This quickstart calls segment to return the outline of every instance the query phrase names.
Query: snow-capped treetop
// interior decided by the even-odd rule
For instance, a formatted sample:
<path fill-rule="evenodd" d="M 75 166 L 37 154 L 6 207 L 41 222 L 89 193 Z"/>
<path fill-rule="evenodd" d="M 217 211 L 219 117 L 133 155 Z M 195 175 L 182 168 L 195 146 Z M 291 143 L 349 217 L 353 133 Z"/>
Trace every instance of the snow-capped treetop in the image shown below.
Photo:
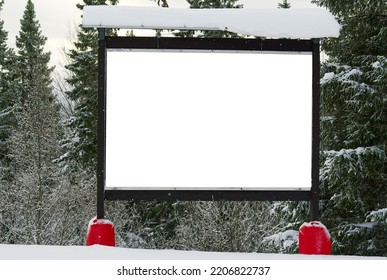
<path fill-rule="evenodd" d="M 142 7 L 116 6 L 85 6 L 83 10 L 83 27 L 119 28 L 138 29 L 159 29 L 214 30 L 231 31 L 239 34 L 270 38 L 291 38 L 295 39 L 304 38 L 314 38 L 339 37 L 340 26 L 331 14 L 326 10 L 318 8 L 300 9 L 186 9 L 176 8 Z"/>

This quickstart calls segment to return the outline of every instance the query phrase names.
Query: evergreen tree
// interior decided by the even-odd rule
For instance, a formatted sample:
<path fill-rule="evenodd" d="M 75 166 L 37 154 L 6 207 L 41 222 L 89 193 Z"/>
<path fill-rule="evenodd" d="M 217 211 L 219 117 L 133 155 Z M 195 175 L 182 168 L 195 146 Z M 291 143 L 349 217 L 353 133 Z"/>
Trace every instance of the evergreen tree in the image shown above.
<path fill-rule="evenodd" d="M 85 168 L 92 170 L 96 170 L 97 143 L 97 116 L 98 110 L 97 99 L 98 95 L 97 84 L 98 80 L 97 76 L 98 72 L 98 32 L 96 29 L 79 27 L 77 36 L 77 40 L 74 44 L 74 48 L 70 50 L 68 54 L 70 62 L 66 67 L 70 71 L 70 76 L 67 80 L 72 89 L 66 93 L 71 101 L 75 103 L 74 115 L 67 121 L 72 133 L 66 141 L 68 150 L 70 149 L 69 155 L 72 159 L 77 161 Z M 105 5 L 107 0 L 83 0 L 84 4 L 77 4 L 77 8 L 82 10 L 85 5 Z M 114 5 L 119 0 L 111 0 L 110 3 Z M 107 30 L 107 35 L 111 34 L 112 31 Z"/>
<path fill-rule="evenodd" d="M 0 22 L 0 163 L 3 169 L 2 177 L 7 176 L 4 172 L 9 162 L 8 154 L 9 138 L 15 123 L 13 109 L 16 99 L 15 99 L 17 88 L 14 82 L 14 74 L 15 56 L 13 50 L 7 46 L 7 41 L 8 33 L 3 29 L 4 23 L 1 19 Z M 5 1 L 1 0 L 0 3 L 0 12 Z"/>
<path fill-rule="evenodd" d="M 213 9 L 224 8 L 242 8 L 244 5 L 237 4 L 238 0 L 187 0 L 188 4 L 189 4 L 191 9 L 210 9 L 215 8 Z M 224 38 L 233 37 L 238 37 L 238 35 L 234 33 L 226 31 L 211 31 L 205 30 L 200 32 L 196 31 L 189 30 L 187 31 L 183 31 L 175 32 L 174 35 L 178 37 L 194 37 L 196 34 L 198 37 L 211 38 L 217 38 L 226 37 Z"/>
<path fill-rule="evenodd" d="M 282 0 L 284 1 L 282 3 L 278 3 L 278 8 L 285 9 L 287 9 L 291 8 L 291 4 L 286 0 Z"/>
<path fill-rule="evenodd" d="M 8 33 L 3 29 L 4 27 L 4 21 L 2 20 L 0 20 L 0 45 L 1 57 L 2 64 L 0 65 L 3 65 L 4 58 L 4 54 L 5 52 L 8 48 L 6 42 L 8 35 Z M 4 0 L 0 0 L 0 11 L 2 11 L 4 3 Z"/>
<path fill-rule="evenodd" d="M 50 75 L 53 69 L 48 66 L 50 54 L 43 51 L 46 38 L 41 33 L 39 22 L 36 17 L 34 6 L 31 0 L 28 0 L 21 22 L 21 30 L 16 38 L 17 58 L 15 77 L 20 91 L 15 106 L 15 113 L 17 125 L 12 134 L 9 146 L 9 156 L 11 160 L 11 167 L 14 177 L 10 182 L 6 182 L 7 189 L 4 193 L 4 205 L 5 211 L 4 223 L 7 228 L 5 240 L 12 243 L 16 242 L 39 244 L 48 243 L 52 228 L 48 226 L 52 223 L 59 223 L 59 219 L 52 219 L 57 207 L 56 202 L 60 199 L 57 194 L 57 186 L 60 179 L 58 166 L 53 162 L 60 154 L 59 140 L 61 136 L 61 125 L 58 106 L 52 92 Z"/>
<path fill-rule="evenodd" d="M 14 175 L 11 180 L 3 180 L 1 186 L 0 243 L 48 244 L 53 245 L 66 245 L 83 244 L 86 233 L 87 223 L 91 215 L 90 207 L 95 205 L 94 201 L 90 198 L 91 190 L 95 185 L 93 181 L 85 177 L 81 171 L 76 174 L 69 172 L 67 166 L 59 165 L 60 157 L 64 152 L 60 144 L 60 140 L 63 136 L 63 128 L 60 116 L 58 101 L 54 96 L 50 77 L 52 70 L 48 65 L 50 54 L 42 52 L 47 38 L 41 34 L 39 22 L 36 17 L 33 3 L 29 0 L 21 20 L 21 28 L 16 44 L 18 48 L 14 77 L 18 84 L 20 94 L 15 103 L 15 115 L 17 124 L 10 138 L 9 151 L 9 156 L 11 160 L 10 169 Z"/>
<path fill-rule="evenodd" d="M 342 27 L 340 37 L 323 41 L 322 48 L 329 56 L 329 60 L 322 65 L 321 94 L 321 115 L 322 145 L 320 178 L 323 204 L 322 211 L 322 219 L 330 229 L 335 241 L 334 248 L 336 253 L 345 254 L 374 255 L 387 255 L 387 118 L 387 49 L 385 44 L 387 37 L 387 4 L 383 1 L 338 1 L 322 0 L 315 3 L 328 9 L 340 20 Z"/>
<path fill-rule="evenodd" d="M 28 0 L 22 20 L 20 21 L 21 25 L 21 31 L 16 38 L 16 46 L 18 49 L 18 56 L 17 69 L 19 76 L 18 81 L 21 91 L 19 99 L 21 106 L 24 102 L 27 94 L 36 83 L 34 75 L 39 74 L 42 78 L 40 81 L 43 87 L 51 87 L 51 74 L 53 69 L 48 66 L 50 58 L 50 53 L 45 53 L 44 48 L 47 38 L 42 35 L 40 24 L 36 16 L 34 5 L 31 0 Z"/>
<path fill-rule="evenodd" d="M 328 9 L 337 17 L 342 27 L 339 37 L 322 41 L 322 50 L 328 54 L 328 60 L 322 64 L 321 95 L 320 200 L 321 221 L 329 228 L 333 241 L 333 253 L 353 255 L 386 255 L 387 241 L 387 95 L 387 51 L 385 43 L 387 38 L 387 17 L 385 13 L 387 6 L 385 1 L 348 1 L 316 0 L 315 3 Z M 299 227 L 307 218 L 308 207 L 306 203 L 291 203 L 282 205 L 285 209 L 287 220 L 292 222 L 292 227 Z"/>
<path fill-rule="evenodd" d="M 38 244 L 42 244 L 48 241 L 44 237 L 47 233 L 46 229 L 47 225 L 51 219 L 56 207 L 55 203 L 61 198 L 57 196 L 56 188 L 59 183 L 60 176 L 58 167 L 53 161 L 60 155 L 59 142 L 61 135 L 59 113 L 57 105 L 54 101 L 50 88 L 44 86 L 44 78 L 37 73 L 30 76 L 37 83 L 30 86 L 25 98 L 22 111 L 18 113 L 17 119 L 18 121 L 18 127 L 12 136 L 11 153 L 12 162 L 15 178 L 9 191 L 11 200 L 15 200 L 15 208 L 17 215 L 15 218 L 16 223 L 20 222 L 15 229 L 24 231 L 25 235 L 20 232 L 28 243 Z"/>
<path fill-rule="evenodd" d="M 169 7 L 168 2 L 167 4 L 167 0 L 155 0 L 153 1 L 157 2 L 158 5 L 162 7 Z"/>
<path fill-rule="evenodd" d="M 5 205 L 6 189 L 2 181 L 9 180 L 9 173 L 8 169 L 9 161 L 9 139 L 12 132 L 14 115 L 13 114 L 13 105 L 14 103 L 12 91 L 13 87 L 11 81 L 12 69 L 14 53 L 7 45 L 7 32 L 3 29 L 4 25 L 3 20 L 0 20 L 0 205 Z M 7 233 L 8 229 L 3 222 L 7 212 L 4 207 L 0 207 L 0 240 L 2 233 Z M 4 1 L 0 0 L 0 13 L 1 13 Z"/>
<path fill-rule="evenodd" d="M 237 5 L 238 0 L 187 0 L 188 4 L 190 4 L 190 8 L 205 8 L 209 9 L 214 8 L 242 8 L 242 5 L 238 4 Z"/>

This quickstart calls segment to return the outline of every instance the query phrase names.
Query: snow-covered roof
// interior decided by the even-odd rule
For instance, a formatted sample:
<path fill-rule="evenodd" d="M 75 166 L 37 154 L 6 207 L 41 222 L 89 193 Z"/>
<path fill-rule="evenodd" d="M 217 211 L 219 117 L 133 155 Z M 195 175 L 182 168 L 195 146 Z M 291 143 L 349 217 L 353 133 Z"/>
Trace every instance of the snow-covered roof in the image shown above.
<path fill-rule="evenodd" d="M 332 15 L 326 10 L 318 8 L 296 9 L 207 9 L 194 9 L 147 7 L 111 6 L 85 6 L 83 10 L 83 27 L 112 28 L 143 29 L 216 30 L 226 30 L 240 34 L 270 38 L 291 38 L 295 39 L 304 38 L 314 38 L 339 37 L 340 26 Z"/>

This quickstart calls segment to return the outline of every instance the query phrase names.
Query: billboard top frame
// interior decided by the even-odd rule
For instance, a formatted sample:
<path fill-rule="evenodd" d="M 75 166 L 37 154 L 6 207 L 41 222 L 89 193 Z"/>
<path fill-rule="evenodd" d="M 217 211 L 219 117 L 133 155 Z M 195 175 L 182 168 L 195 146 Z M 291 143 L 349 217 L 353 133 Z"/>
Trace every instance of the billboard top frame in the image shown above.
<path fill-rule="evenodd" d="M 105 45 L 106 49 L 114 50 L 135 49 L 146 49 L 169 50 L 198 50 L 231 51 L 249 51 L 276 52 L 274 53 L 287 52 L 301 53 L 305 52 L 312 53 L 313 51 L 314 44 L 320 40 L 316 39 L 276 39 L 254 38 L 204 38 L 194 37 L 190 38 L 168 37 L 128 37 L 106 36 L 105 39 Z"/>

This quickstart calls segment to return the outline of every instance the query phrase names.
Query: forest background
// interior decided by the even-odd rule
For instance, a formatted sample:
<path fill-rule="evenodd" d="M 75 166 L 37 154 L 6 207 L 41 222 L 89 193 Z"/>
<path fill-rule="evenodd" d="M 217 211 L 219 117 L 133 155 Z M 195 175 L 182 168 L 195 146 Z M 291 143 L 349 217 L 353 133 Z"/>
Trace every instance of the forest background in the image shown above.
<path fill-rule="evenodd" d="M 0 19 L 0 243 L 21 244 L 84 245 L 88 221 L 95 215 L 96 163 L 97 68 L 97 30 L 78 27 L 72 46 L 66 53 L 65 80 L 55 78 L 50 63 L 50 53 L 43 51 L 47 38 L 43 35 L 32 0 L 27 0 L 15 48 L 8 47 L 4 21 Z M 386 57 L 387 25 L 386 2 L 377 0 L 313 0 L 316 5 L 326 8 L 337 18 L 342 28 L 339 38 L 322 40 L 321 51 L 328 57 L 321 64 L 321 89 L 320 206 L 321 220 L 331 233 L 334 254 L 387 256 L 387 85 Z M 303 202 L 172 202 L 124 202 L 106 202 L 106 215 L 116 226 L 116 241 L 120 247 L 246 252 L 270 252 L 297 253 L 297 232 L 301 224 L 308 220 L 309 205 Z M 244 8 L 235 0 L 186 0 L 191 8 Z M 229 37 L 237 34 L 221 32 L 176 32 L 176 36 Z M 84 5 L 117 5 L 117 0 L 85 0 L 76 7 L 82 11 Z M 278 2 L 278 8 L 291 8 L 291 1 Z M 168 1 L 156 0 L 158 5 L 168 8 Z M 0 0 L 0 15 L 5 1 Z M 127 36 L 134 35 L 129 30 Z"/>

